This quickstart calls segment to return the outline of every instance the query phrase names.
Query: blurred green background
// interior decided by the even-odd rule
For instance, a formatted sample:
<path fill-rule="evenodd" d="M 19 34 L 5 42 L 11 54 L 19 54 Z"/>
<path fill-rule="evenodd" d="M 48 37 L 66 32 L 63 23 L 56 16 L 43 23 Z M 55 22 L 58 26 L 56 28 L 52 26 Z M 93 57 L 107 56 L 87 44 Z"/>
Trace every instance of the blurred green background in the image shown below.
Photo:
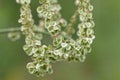
<path fill-rule="evenodd" d="M 43 78 L 37 78 L 33 75 L 30 75 L 25 68 L 28 61 L 29 63 L 30 59 L 30 58 L 26 56 L 26 55 L 22 49 L 22 47 L 24 44 L 24 35 L 20 40 L 13 42 L 8 39 L 6 34 L 0 34 L 0 80 L 120 80 L 120 31 L 120 0 L 92 0 L 92 4 L 94 5 L 94 17 L 96 25 L 94 29 L 95 29 L 95 32 L 96 38 L 93 45 L 92 44 L 93 49 L 91 53 L 87 55 L 87 60 L 83 63 L 78 62 L 76 63 L 72 62 L 70 63 L 64 62 L 60 62 L 53 64 L 54 72 L 52 75 L 47 75 Z M 20 25 L 17 21 L 19 18 L 19 13 L 20 15 L 19 9 L 20 5 L 16 4 L 15 0 L 0 0 L 0 29 L 5 28 L 15 27 L 19 27 Z M 68 20 L 74 11 L 75 10 L 74 1 L 75 0 L 59 0 L 60 3 L 63 8 L 61 12 L 63 16 L 64 17 Z M 38 5 L 38 0 L 33 0 L 33 3 L 31 4 L 32 8 L 32 12 L 35 20 L 38 20 L 36 12 L 36 8 Z"/>

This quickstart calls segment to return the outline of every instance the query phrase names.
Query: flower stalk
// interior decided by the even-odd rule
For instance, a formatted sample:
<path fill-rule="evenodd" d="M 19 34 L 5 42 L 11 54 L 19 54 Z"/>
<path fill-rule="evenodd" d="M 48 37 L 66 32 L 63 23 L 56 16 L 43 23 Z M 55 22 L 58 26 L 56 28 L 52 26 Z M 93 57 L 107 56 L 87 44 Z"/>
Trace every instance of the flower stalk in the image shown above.
<path fill-rule="evenodd" d="M 0 29 L 0 34 L 6 34 L 12 32 L 21 32 L 21 28 L 17 27 L 13 27 L 15 28 L 8 28 Z M 39 33 L 43 34 L 50 35 L 48 32 L 39 30 L 40 29 L 38 29 L 34 30 L 35 33 Z"/>

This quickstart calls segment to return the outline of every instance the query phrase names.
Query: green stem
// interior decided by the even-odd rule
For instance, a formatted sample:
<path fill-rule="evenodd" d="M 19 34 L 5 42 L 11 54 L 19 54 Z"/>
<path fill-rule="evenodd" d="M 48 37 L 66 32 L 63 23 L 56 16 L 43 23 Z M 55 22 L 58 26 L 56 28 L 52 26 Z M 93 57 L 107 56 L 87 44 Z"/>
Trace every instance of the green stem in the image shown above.
<path fill-rule="evenodd" d="M 4 34 L 12 32 L 21 32 L 21 29 L 18 27 L 14 28 L 10 28 L 0 29 L 0 34 Z M 49 33 L 44 31 L 45 32 L 38 30 L 33 30 L 37 33 L 40 33 L 48 35 L 51 35 Z"/>
<path fill-rule="evenodd" d="M 0 29 L 0 34 L 3 34 L 11 32 L 20 32 L 20 28 L 3 28 L 5 29 Z"/>
<path fill-rule="evenodd" d="M 75 31 L 73 26 L 76 22 L 76 21 L 78 14 L 78 10 L 76 10 L 73 15 L 70 19 L 70 20 L 68 24 L 65 29 L 65 32 L 67 32 L 67 35 L 72 35 L 74 32 Z"/>
<path fill-rule="evenodd" d="M 4 34 L 12 32 L 21 32 L 21 28 L 17 27 L 15 28 L 8 28 L 0 29 L 0 34 Z M 50 35 L 49 33 L 45 31 L 41 31 L 38 29 L 34 30 L 36 32 L 34 33 L 39 33 L 43 34 Z M 61 35 L 65 38 L 69 39 L 69 37 L 65 36 L 61 33 Z"/>

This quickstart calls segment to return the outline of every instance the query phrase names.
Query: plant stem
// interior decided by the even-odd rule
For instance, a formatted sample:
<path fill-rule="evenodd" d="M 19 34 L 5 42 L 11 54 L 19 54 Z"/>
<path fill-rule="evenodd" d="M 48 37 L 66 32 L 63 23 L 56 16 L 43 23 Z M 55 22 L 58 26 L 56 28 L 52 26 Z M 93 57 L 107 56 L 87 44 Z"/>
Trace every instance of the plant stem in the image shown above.
<path fill-rule="evenodd" d="M 8 28 L 0 29 L 0 34 L 6 34 L 12 32 L 21 32 L 21 28 L 17 27 L 13 27 L 15 28 Z M 45 31 L 41 31 L 38 29 L 34 30 L 36 32 L 34 33 L 39 33 L 43 34 L 50 35 L 49 33 Z M 61 34 L 64 38 L 69 39 L 69 37 L 65 36 L 63 36 L 65 35 L 61 33 Z"/>
<path fill-rule="evenodd" d="M 5 29 L 0 29 L 0 34 L 3 34 L 11 32 L 20 32 L 20 28 L 3 28 Z"/>
<path fill-rule="evenodd" d="M 21 32 L 21 29 L 18 27 L 14 28 L 10 28 L 0 29 L 0 34 L 5 34 L 11 32 Z M 40 33 L 50 35 L 49 33 L 44 31 L 45 32 L 38 30 L 33 30 L 37 33 Z"/>
<path fill-rule="evenodd" d="M 76 10 L 73 15 L 70 19 L 70 20 L 68 24 L 65 29 L 65 32 L 67 32 L 67 35 L 72 35 L 75 31 L 73 27 L 73 26 L 76 22 L 76 21 L 78 14 L 78 10 Z"/>

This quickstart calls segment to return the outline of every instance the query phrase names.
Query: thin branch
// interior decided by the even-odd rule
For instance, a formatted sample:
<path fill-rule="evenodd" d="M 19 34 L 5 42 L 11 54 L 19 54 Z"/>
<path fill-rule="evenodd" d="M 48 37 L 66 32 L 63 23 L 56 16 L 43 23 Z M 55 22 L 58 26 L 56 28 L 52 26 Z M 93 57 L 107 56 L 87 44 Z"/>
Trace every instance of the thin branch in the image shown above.
<path fill-rule="evenodd" d="M 76 21 L 78 14 L 78 10 L 76 10 L 70 19 L 70 20 L 68 24 L 65 29 L 65 33 L 66 31 L 68 35 L 72 35 L 75 31 L 73 27 L 73 26 L 76 22 Z M 71 30 L 72 30 L 72 31 L 71 32 Z"/>
<path fill-rule="evenodd" d="M 12 32 L 21 32 L 21 29 L 18 27 L 14 27 L 16 28 L 8 28 L 0 29 L 0 34 L 6 34 Z M 45 31 L 41 31 L 38 29 L 34 30 L 36 32 L 34 33 L 39 33 L 43 34 L 50 35 L 49 33 Z M 61 34 L 64 38 L 69 39 L 69 37 L 68 37 L 61 33 Z M 60 35 L 60 34 L 59 33 L 59 35 Z"/>
<path fill-rule="evenodd" d="M 10 28 L 0 29 L 0 34 L 4 34 L 12 32 L 21 32 L 21 29 L 18 27 L 14 28 Z M 49 33 L 44 31 L 45 32 L 38 30 L 33 30 L 37 33 L 40 33 L 48 35 L 51 35 Z"/>
<path fill-rule="evenodd" d="M 20 32 L 20 28 L 3 28 L 5 29 L 0 29 L 0 34 L 5 34 L 11 32 Z"/>

